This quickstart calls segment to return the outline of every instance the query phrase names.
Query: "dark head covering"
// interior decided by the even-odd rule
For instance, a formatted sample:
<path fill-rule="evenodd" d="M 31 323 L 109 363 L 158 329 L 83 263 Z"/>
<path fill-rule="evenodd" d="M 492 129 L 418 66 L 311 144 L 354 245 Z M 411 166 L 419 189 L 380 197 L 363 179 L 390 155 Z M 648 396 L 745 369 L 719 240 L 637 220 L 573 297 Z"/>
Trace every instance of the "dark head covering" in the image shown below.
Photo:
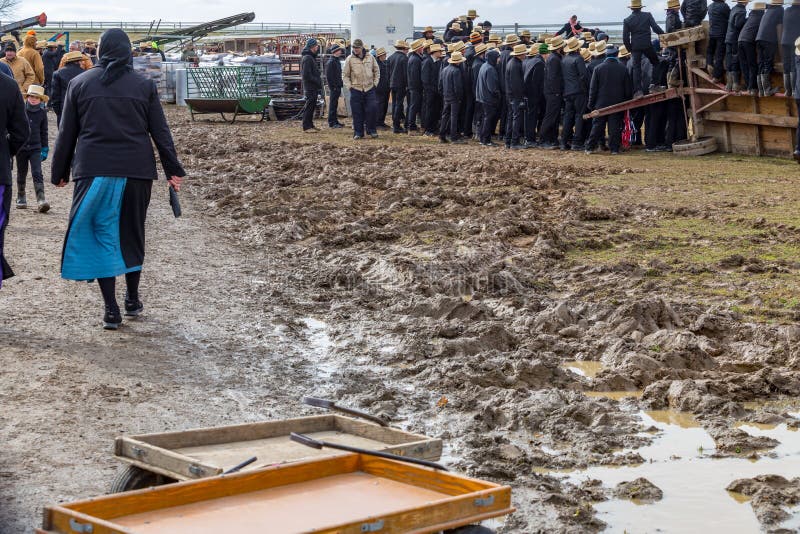
<path fill-rule="evenodd" d="M 113 83 L 121 77 L 127 72 L 132 71 L 132 52 L 130 39 L 124 31 L 115 27 L 104 32 L 100 38 L 98 67 L 105 69 L 100 79 L 102 84 L 107 86 Z"/>
<path fill-rule="evenodd" d="M 5 46 L 4 51 L 12 51 L 16 52 L 17 50 L 16 46 L 14 42 L 9 41 Z"/>

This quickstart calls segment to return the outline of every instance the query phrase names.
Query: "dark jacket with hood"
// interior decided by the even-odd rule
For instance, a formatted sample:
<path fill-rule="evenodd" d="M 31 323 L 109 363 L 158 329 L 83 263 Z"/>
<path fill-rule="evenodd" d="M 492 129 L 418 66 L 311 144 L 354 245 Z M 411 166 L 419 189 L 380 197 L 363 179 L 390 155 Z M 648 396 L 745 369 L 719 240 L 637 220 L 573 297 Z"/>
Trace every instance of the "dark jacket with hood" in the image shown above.
<path fill-rule="evenodd" d="M 526 59 L 524 66 L 524 78 L 525 96 L 530 100 L 541 100 L 544 95 L 545 63 L 543 58 L 539 55 Z"/>
<path fill-rule="evenodd" d="M 524 97 L 524 73 L 522 60 L 514 57 L 511 57 L 506 66 L 505 75 L 505 87 L 506 95 L 509 100 L 522 100 Z"/>
<path fill-rule="evenodd" d="M 564 82 L 562 72 L 562 57 L 560 54 L 553 52 L 548 57 L 546 61 L 546 67 L 544 87 L 544 95 L 563 95 L 564 87 Z"/>
<path fill-rule="evenodd" d="M 413 52 L 408 55 L 407 70 L 407 82 L 409 90 L 421 91 L 423 86 L 421 74 L 422 60 L 422 56 L 417 53 Z"/>
<path fill-rule="evenodd" d="M 513 51 L 513 46 L 504 46 L 500 53 L 499 70 L 498 72 L 500 81 L 501 88 L 503 89 L 503 94 L 505 94 L 505 76 L 506 68 L 508 63 L 511 58 L 511 54 Z"/>
<path fill-rule="evenodd" d="M 736 44 L 738 41 L 740 33 L 747 20 L 746 5 L 737 3 L 731 10 L 728 21 L 725 40 L 725 44 Z"/>
<path fill-rule="evenodd" d="M 609 57 L 595 69 L 590 85 L 588 105 L 590 110 L 600 109 L 632 99 L 633 85 L 626 66 L 614 57 Z"/>
<path fill-rule="evenodd" d="M 434 58 L 428 55 L 423 59 L 421 69 L 421 77 L 423 90 L 432 94 L 437 91 L 438 80 L 439 72 Z"/>
<path fill-rule="evenodd" d="M 700 25 L 703 20 L 706 16 L 708 9 L 707 0 L 684 0 L 681 6 L 681 12 L 686 27 L 692 27 Z"/>
<path fill-rule="evenodd" d="M 379 82 L 376 88 L 376 92 L 379 94 L 388 94 L 390 91 L 389 87 L 388 64 L 388 60 L 384 60 L 382 61 L 376 58 L 378 64 L 380 76 Z"/>
<path fill-rule="evenodd" d="M 42 55 L 44 69 L 45 83 L 49 83 L 52 79 L 53 74 L 58 68 L 61 56 L 57 49 L 52 48 L 48 48 Z"/>
<path fill-rule="evenodd" d="M 741 31 L 739 34 L 738 42 L 753 43 L 756 41 L 756 36 L 759 30 L 760 24 L 764 15 L 764 10 L 751 10 Z"/>
<path fill-rule="evenodd" d="M 480 70 L 485 63 L 486 62 L 484 58 L 476 55 L 473 60 L 470 68 L 471 84 L 471 89 L 474 95 L 475 94 L 477 85 L 477 82 Z"/>
<path fill-rule="evenodd" d="M 713 0 L 708 8 L 709 28 L 709 37 L 716 38 L 724 38 L 726 34 L 730 12 L 731 10 L 724 0 Z"/>
<path fill-rule="evenodd" d="M 564 87 L 563 92 L 564 96 L 571 96 L 579 94 L 587 94 L 590 82 L 587 68 L 584 60 L 578 52 L 573 52 L 566 55 L 562 61 L 562 74 L 564 82 Z"/>
<path fill-rule="evenodd" d="M 317 61 L 318 54 L 311 51 L 310 48 L 305 48 L 301 54 L 301 77 L 303 90 L 307 92 L 314 92 L 312 91 L 322 92 L 323 85 Z"/>
<path fill-rule="evenodd" d="M 462 102 L 465 96 L 464 77 L 461 65 L 448 64 L 442 72 L 442 95 L 445 102 Z"/>
<path fill-rule="evenodd" d="M 501 103 L 501 91 L 496 64 L 499 54 L 496 50 L 489 50 L 486 54 L 486 60 L 480 69 L 477 80 L 476 89 L 476 100 L 483 104 L 499 107 Z"/>
<path fill-rule="evenodd" d="M 50 105 L 59 116 L 63 110 L 63 105 L 69 83 L 72 79 L 85 72 L 81 66 L 79 61 L 73 61 L 68 63 L 62 68 L 56 71 L 53 75 L 51 86 Z"/>
<path fill-rule="evenodd" d="M 48 129 L 47 112 L 42 104 L 33 106 L 27 102 L 25 104 L 25 112 L 27 117 L 30 133 L 27 141 L 21 150 L 26 151 L 30 151 L 41 150 L 41 148 L 48 146 Z"/>
<path fill-rule="evenodd" d="M 325 76 L 330 89 L 340 89 L 343 87 L 342 72 L 341 58 L 332 55 L 328 60 L 325 66 Z"/>
<path fill-rule="evenodd" d="M 781 36 L 778 31 L 782 28 L 784 10 L 783 6 L 773 5 L 767 5 L 764 15 L 760 22 L 758 31 L 756 37 L 756 41 L 763 41 L 769 43 L 776 44 L 781 41 Z"/>
<path fill-rule="evenodd" d="M 19 86 L 13 78 L 0 74 L 0 136 L 0 162 L 5 162 L 0 168 L 0 185 L 11 186 L 11 167 L 8 163 L 13 156 L 17 154 L 27 140 L 29 135 L 28 122 L 25 115 L 25 104 L 19 90 Z"/>
<path fill-rule="evenodd" d="M 665 30 L 668 34 L 682 29 L 683 25 L 680 17 L 679 10 L 675 9 L 671 9 L 666 11 L 665 22 Z"/>
<path fill-rule="evenodd" d="M 407 66 L 408 58 L 406 54 L 399 51 L 397 51 L 388 58 L 388 69 L 390 80 L 390 89 L 406 89 L 408 85 L 407 80 Z"/>
<path fill-rule="evenodd" d="M 158 178 L 153 148 L 154 142 L 166 177 L 184 176 L 185 172 L 178 159 L 171 134 L 161 105 L 155 83 L 132 71 L 131 42 L 122 30 L 112 29 L 102 34 L 101 56 L 96 66 L 72 80 L 68 88 L 52 161 L 52 182 L 68 181 L 71 173 L 74 179 L 104 176 L 151 180 Z"/>
<path fill-rule="evenodd" d="M 651 30 L 657 34 L 663 34 L 664 32 L 658 25 L 650 12 L 644 12 L 640 10 L 634 10 L 623 22 L 623 42 L 629 51 L 634 51 L 645 50 L 651 47 Z"/>
<path fill-rule="evenodd" d="M 800 5 L 796 5 L 792 4 L 784 9 L 781 45 L 788 46 L 794 46 L 794 42 L 800 35 Z"/>

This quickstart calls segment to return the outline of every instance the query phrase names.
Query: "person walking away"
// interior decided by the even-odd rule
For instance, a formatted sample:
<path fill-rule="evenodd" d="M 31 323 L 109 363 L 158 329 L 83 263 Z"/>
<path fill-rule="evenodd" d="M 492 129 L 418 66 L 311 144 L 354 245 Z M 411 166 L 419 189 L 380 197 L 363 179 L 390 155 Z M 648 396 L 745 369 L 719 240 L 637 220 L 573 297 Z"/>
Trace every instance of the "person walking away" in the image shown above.
<path fill-rule="evenodd" d="M 145 252 L 145 222 L 153 181 L 158 178 L 153 150 L 154 143 L 170 186 L 178 192 L 185 173 L 177 157 L 173 141 L 159 98 L 155 83 L 132 71 L 130 38 L 121 29 L 110 29 L 101 34 L 97 67 L 72 80 L 65 100 L 62 119 L 53 155 L 51 181 L 58 187 L 65 187 L 72 177 L 74 184 L 73 202 L 62 254 L 61 273 L 63 279 L 83 281 L 97 280 L 104 300 L 103 329 L 116 330 L 122 322 L 122 315 L 116 299 L 116 277 L 124 274 L 127 286 L 124 301 L 124 314 L 129 317 L 139 316 L 145 310 L 138 292 Z"/>
<path fill-rule="evenodd" d="M 383 48 L 379 48 L 376 53 L 376 57 L 379 69 L 379 82 L 376 88 L 376 101 L 377 105 L 376 124 L 376 128 L 383 129 L 388 129 L 386 122 L 390 91 L 389 88 L 388 63 L 386 57 L 386 50 Z"/>
<path fill-rule="evenodd" d="M 480 103 L 483 114 L 479 139 L 481 146 L 496 146 L 492 141 L 492 136 L 497 125 L 501 100 L 501 92 L 496 65 L 499 61 L 500 53 L 495 49 L 491 49 L 486 52 L 486 60 L 479 70 L 476 87 L 476 100 Z"/>
<path fill-rule="evenodd" d="M 69 82 L 84 71 L 83 53 L 77 51 L 67 52 L 63 58 L 64 66 L 56 71 L 53 75 L 50 104 L 56 115 L 57 125 L 59 125 L 63 111 L 63 105 L 66 95 Z"/>
<path fill-rule="evenodd" d="M 582 116 L 586 108 L 588 91 L 590 81 L 587 68 L 584 60 L 580 53 L 583 42 L 576 37 L 572 37 L 566 41 L 564 49 L 565 54 L 562 63 L 564 110 L 561 146 L 561 150 L 584 150 L 585 134 L 583 127 L 583 120 Z"/>
<path fill-rule="evenodd" d="M 438 112 L 437 98 L 439 71 L 438 66 L 442 53 L 442 45 L 433 43 L 430 47 L 428 57 L 423 61 L 421 69 L 421 74 L 423 90 L 423 108 L 425 115 L 423 121 L 424 131 L 423 135 L 430 137 L 437 135 L 435 112 Z"/>
<path fill-rule="evenodd" d="M 564 82 L 562 71 L 562 58 L 565 42 L 561 36 L 552 38 L 548 48 L 549 52 L 546 62 L 544 89 L 546 111 L 542 124 L 542 139 L 541 148 L 549 150 L 558 149 L 558 128 L 563 98 Z"/>
<path fill-rule="evenodd" d="M 23 42 L 23 47 L 18 51 L 18 56 L 23 58 L 30 64 L 33 69 L 35 78 L 32 83 L 40 86 L 44 84 L 45 76 L 43 61 L 40 53 L 37 47 L 37 40 L 35 35 L 26 35 L 26 36 Z"/>
<path fill-rule="evenodd" d="M 537 125 L 541 111 L 545 106 L 544 88 L 545 72 L 545 60 L 549 51 L 548 44 L 533 44 L 523 65 L 525 106 L 524 134 L 527 147 L 532 148 L 537 145 L 538 137 Z"/>
<path fill-rule="evenodd" d="M 524 100 L 524 74 L 522 60 L 528 51 L 524 44 L 519 44 L 514 47 L 505 70 L 505 81 L 506 99 L 508 103 L 508 123 L 505 136 L 505 148 L 517 150 L 526 148 L 521 142 L 524 132 Z"/>
<path fill-rule="evenodd" d="M 373 138 L 377 138 L 376 121 L 376 88 L 380 80 L 380 71 L 376 59 L 364 49 L 363 40 L 355 39 L 352 45 L 352 54 L 346 59 L 343 71 L 343 79 L 345 88 L 350 91 L 350 103 L 353 122 L 354 140 L 359 140 L 364 138 L 365 133 Z"/>
<path fill-rule="evenodd" d="M 505 85 L 505 75 L 507 64 L 511 58 L 511 54 L 514 48 L 519 42 L 518 36 L 514 34 L 509 34 L 506 38 L 501 48 L 499 67 L 498 71 L 501 88 L 501 96 L 502 102 L 500 112 L 500 135 L 503 139 L 506 135 L 508 112 L 508 103 Z"/>
<path fill-rule="evenodd" d="M 416 123 L 422 107 L 423 89 L 421 71 L 423 49 L 425 45 L 425 39 L 417 39 L 411 43 L 407 64 L 407 80 L 409 105 L 406 128 L 409 132 L 416 132 L 420 129 Z"/>
<path fill-rule="evenodd" d="M 683 0 L 681 7 L 681 13 L 683 17 L 686 28 L 702 25 L 701 24 L 706 15 L 708 10 L 707 0 Z"/>
<path fill-rule="evenodd" d="M 782 38 L 781 34 L 783 19 L 783 0 L 771 0 L 770 4 L 766 6 L 766 10 L 761 20 L 756 38 L 756 42 L 758 54 L 758 67 L 759 75 L 758 80 L 760 84 L 759 91 L 760 96 L 771 96 L 776 93 L 777 89 L 772 87 L 771 78 L 778 46 Z"/>
<path fill-rule="evenodd" d="M 51 208 L 45 199 L 44 184 L 42 169 L 42 163 L 47 157 L 49 152 L 48 139 L 48 128 L 47 113 L 45 107 L 48 98 L 45 94 L 44 87 L 37 85 L 31 85 L 25 95 L 26 99 L 25 111 L 29 127 L 30 134 L 26 143 L 16 155 L 17 177 L 17 193 L 16 208 L 21 209 L 27 208 L 26 189 L 27 176 L 29 167 L 32 175 L 39 213 L 46 213 Z"/>
<path fill-rule="evenodd" d="M 442 72 L 442 92 L 444 103 L 440 131 L 440 143 L 465 143 L 460 134 L 459 114 L 464 98 L 465 89 L 464 84 L 464 78 L 460 68 L 465 61 L 461 52 L 453 52 L 448 60 L 448 64 Z"/>
<path fill-rule="evenodd" d="M 391 92 L 393 133 L 398 134 L 409 132 L 403 125 L 404 115 L 404 104 L 406 99 L 407 83 L 407 78 L 408 46 L 405 41 L 399 40 L 394 45 L 395 51 L 388 59 L 389 86 Z"/>
<path fill-rule="evenodd" d="M 606 49 L 606 60 L 595 69 L 590 86 L 588 107 L 593 111 L 620 103 L 632 98 L 633 84 L 625 66 L 617 58 L 619 51 L 615 46 L 611 46 Z M 601 116 L 594 116 L 592 130 L 586 143 L 586 154 L 593 153 L 599 140 L 603 135 L 608 125 L 608 142 L 612 156 L 620 153 L 624 112 L 618 112 L 609 115 Z"/>
<path fill-rule="evenodd" d="M 556 36 L 561 36 L 565 39 L 578 36 L 583 32 L 583 28 L 578 19 L 577 15 L 572 15 L 568 21 L 553 35 Z"/>
<path fill-rule="evenodd" d="M 765 12 L 766 3 L 762 2 L 755 2 L 751 10 L 739 35 L 738 46 L 740 64 L 747 84 L 747 89 L 750 95 L 755 96 L 759 94 L 759 89 L 760 85 L 756 39 L 760 24 Z"/>
<path fill-rule="evenodd" d="M 52 78 L 54 73 L 57 69 L 61 56 L 58 51 L 58 44 L 54 41 L 48 41 L 46 45 L 46 50 L 42 53 L 42 58 L 44 70 L 44 83 L 45 91 L 48 96 L 52 96 Z"/>
<path fill-rule="evenodd" d="M 13 77 L 0 74 L 0 138 L 5 141 L 0 143 L 0 289 L 4 280 L 14 277 L 14 273 L 4 256 L 4 242 L 5 230 L 9 221 L 12 198 L 11 160 L 23 146 L 30 135 L 25 113 L 25 106 L 17 84 Z"/>
<path fill-rule="evenodd" d="M 794 47 L 795 47 L 794 54 L 794 72 L 800 72 L 800 36 L 795 40 Z M 792 92 L 794 96 L 796 104 L 800 110 L 800 76 L 795 76 L 793 81 L 794 85 Z M 796 136 L 796 142 L 793 157 L 800 164 L 800 116 L 798 119 L 798 126 Z M 0 246 L 2 243 L 2 236 L 0 233 Z"/>
<path fill-rule="evenodd" d="M 781 52 L 783 64 L 783 76 L 786 98 L 791 97 L 796 94 L 794 88 L 796 75 L 795 62 L 794 43 L 800 35 L 800 0 L 793 0 L 792 4 L 784 10 L 781 43 Z"/>
<path fill-rule="evenodd" d="M 21 92 L 26 93 L 30 85 L 34 83 L 36 78 L 33 69 L 27 60 L 17 55 L 16 45 L 12 42 L 7 42 L 5 48 L 5 56 L 0 61 L 6 64 L 11 70 Z"/>
<path fill-rule="evenodd" d="M 709 38 L 706 59 L 707 69 L 712 76 L 715 83 L 722 83 L 723 74 L 724 72 L 723 65 L 725 54 L 725 40 L 730 13 L 730 9 L 726 3 L 726 0 L 712 0 L 710 7 L 708 8 L 709 28 Z"/>
<path fill-rule="evenodd" d="M 746 9 L 746 5 L 751 0 L 737 0 L 729 15 L 728 23 L 725 37 L 726 55 L 725 63 L 726 73 L 726 88 L 728 91 L 739 92 L 741 89 L 740 80 L 743 70 L 743 66 L 740 61 L 738 47 L 739 36 L 746 21 L 747 16 Z M 745 73 L 745 84 L 748 77 Z"/>
<path fill-rule="evenodd" d="M 471 130 L 474 136 L 474 139 L 479 140 L 480 136 L 481 126 L 483 114 L 481 107 L 481 103 L 477 100 L 476 91 L 477 93 L 477 82 L 480 71 L 485 62 L 485 54 L 488 49 L 487 45 L 481 42 L 475 45 L 474 50 L 474 57 L 470 68 L 471 84 L 473 99 L 473 109 Z"/>
<path fill-rule="evenodd" d="M 314 37 L 307 40 L 304 48 L 301 53 L 301 80 L 305 99 L 305 103 L 302 112 L 302 127 L 304 133 L 315 133 L 321 130 L 315 127 L 313 122 L 314 114 L 316 110 L 318 96 L 323 89 L 323 84 L 319 69 L 318 59 L 319 43 Z"/>
<path fill-rule="evenodd" d="M 329 52 L 330 56 L 325 67 L 325 76 L 328 84 L 329 92 L 328 122 L 329 128 L 336 129 L 344 127 L 338 120 L 338 106 L 343 85 L 341 59 L 344 51 L 339 45 L 334 43 L 330 48 Z"/>
<path fill-rule="evenodd" d="M 645 87 L 642 82 L 641 61 L 642 56 L 646 57 L 653 66 L 657 65 L 659 59 L 651 44 L 651 30 L 659 35 L 665 33 L 655 21 L 651 13 L 642 11 L 642 5 L 641 0 L 631 0 L 629 7 L 632 12 L 623 22 L 623 41 L 626 48 L 631 52 L 633 64 L 633 79 L 634 93 L 633 98 L 639 98 L 644 95 Z M 685 0 L 686 2 L 695 0 Z"/>

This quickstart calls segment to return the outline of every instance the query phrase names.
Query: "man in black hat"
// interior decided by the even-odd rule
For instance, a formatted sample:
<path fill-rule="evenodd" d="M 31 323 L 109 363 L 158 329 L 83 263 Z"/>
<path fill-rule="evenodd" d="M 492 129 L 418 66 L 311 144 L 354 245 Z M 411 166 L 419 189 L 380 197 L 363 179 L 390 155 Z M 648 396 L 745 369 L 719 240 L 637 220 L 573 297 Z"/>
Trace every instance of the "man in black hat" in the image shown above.
<path fill-rule="evenodd" d="M 488 43 L 491 35 L 492 23 L 487 20 L 481 23 L 480 25 L 483 31 L 483 43 Z"/>
<path fill-rule="evenodd" d="M 394 46 L 396 51 L 389 57 L 388 62 L 389 86 L 391 94 L 392 106 L 392 117 L 393 133 L 397 134 L 406 133 L 409 131 L 403 126 L 404 114 L 404 104 L 406 99 L 407 83 L 407 72 L 408 56 L 407 58 L 408 45 L 403 41 L 397 41 Z"/>
<path fill-rule="evenodd" d="M 325 67 L 325 74 L 329 88 L 329 98 L 328 121 L 329 127 L 333 129 L 344 128 L 338 119 L 338 105 L 343 85 L 342 76 L 341 58 L 344 51 L 338 44 L 334 43 L 330 48 L 329 52 L 330 56 Z"/>
<path fill-rule="evenodd" d="M 304 95 L 305 95 L 305 103 L 302 114 L 303 118 L 302 126 L 305 133 L 319 132 L 320 130 L 313 125 L 313 118 L 317 103 L 317 97 L 323 88 L 322 80 L 317 59 L 318 58 L 319 44 L 316 39 L 312 38 L 307 41 L 301 55 L 301 77 Z"/>
<path fill-rule="evenodd" d="M 534 147 L 537 143 L 537 127 L 541 111 L 545 106 L 544 88 L 545 70 L 545 60 L 549 51 L 548 44 L 534 44 L 531 53 L 524 63 L 524 78 L 526 105 L 525 114 L 525 138 L 527 147 Z"/>
<path fill-rule="evenodd" d="M 618 59 L 619 50 L 615 45 L 606 49 L 606 59 L 602 64 L 595 68 L 590 86 L 588 108 L 593 111 L 620 103 L 630 99 L 632 95 L 632 83 L 626 68 Z M 609 115 L 593 117 L 592 129 L 586 144 L 586 154 L 592 153 L 603 135 L 608 124 L 608 141 L 612 156 L 620 152 L 624 112 L 618 112 Z"/>
<path fill-rule="evenodd" d="M 642 5 L 641 0 L 631 0 L 630 8 L 632 12 L 623 22 L 623 41 L 627 49 L 631 51 L 633 64 L 632 68 L 634 93 L 632 98 L 638 98 L 643 96 L 645 88 L 642 83 L 642 74 L 641 63 L 643 54 L 653 66 L 658 65 L 659 59 L 651 44 L 651 30 L 659 35 L 665 33 L 655 21 L 651 13 L 642 11 Z M 701 0 L 704 4 L 706 0 Z"/>
<path fill-rule="evenodd" d="M 544 86 L 544 93 L 546 109 L 542 123 L 541 140 L 540 147 L 549 150 L 558 149 L 558 123 L 562 106 L 564 86 L 562 71 L 562 59 L 564 42 L 563 38 L 556 36 L 549 45 L 549 52 L 546 63 Z"/>

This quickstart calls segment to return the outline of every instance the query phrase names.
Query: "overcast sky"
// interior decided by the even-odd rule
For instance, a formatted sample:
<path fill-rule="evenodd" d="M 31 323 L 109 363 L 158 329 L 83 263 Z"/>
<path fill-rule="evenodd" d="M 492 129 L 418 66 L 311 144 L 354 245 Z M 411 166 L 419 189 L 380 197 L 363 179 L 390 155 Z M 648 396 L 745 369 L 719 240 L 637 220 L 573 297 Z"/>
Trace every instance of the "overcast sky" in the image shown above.
<path fill-rule="evenodd" d="M 46 12 L 50 20 L 95 21 L 147 21 L 154 20 L 197 22 L 212 20 L 247 11 L 255 11 L 257 22 L 334 23 L 349 23 L 351 1 L 347 0 L 324 0 L 312 2 L 277 0 L 260 1 L 230 0 L 211 2 L 192 0 L 133 0 L 86 1 L 22 0 L 21 6 L 16 10 L 15 19 L 20 19 Z M 510 0 L 478 1 L 465 5 L 462 1 L 440 0 L 436 2 L 424 1 L 415 2 L 415 25 L 443 25 L 454 16 L 466 13 L 466 8 L 478 9 L 479 20 L 489 19 L 495 24 L 512 24 L 516 22 L 527 24 L 563 24 L 572 13 L 576 13 L 583 22 L 621 21 L 629 12 L 626 0 L 615 0 L 611 3 L 603 2 L 579 2 L 572 0 L 557 2 L 542 0 Z M 663 19 L 665 1 L 645 2 L 658 21 Z"/>

